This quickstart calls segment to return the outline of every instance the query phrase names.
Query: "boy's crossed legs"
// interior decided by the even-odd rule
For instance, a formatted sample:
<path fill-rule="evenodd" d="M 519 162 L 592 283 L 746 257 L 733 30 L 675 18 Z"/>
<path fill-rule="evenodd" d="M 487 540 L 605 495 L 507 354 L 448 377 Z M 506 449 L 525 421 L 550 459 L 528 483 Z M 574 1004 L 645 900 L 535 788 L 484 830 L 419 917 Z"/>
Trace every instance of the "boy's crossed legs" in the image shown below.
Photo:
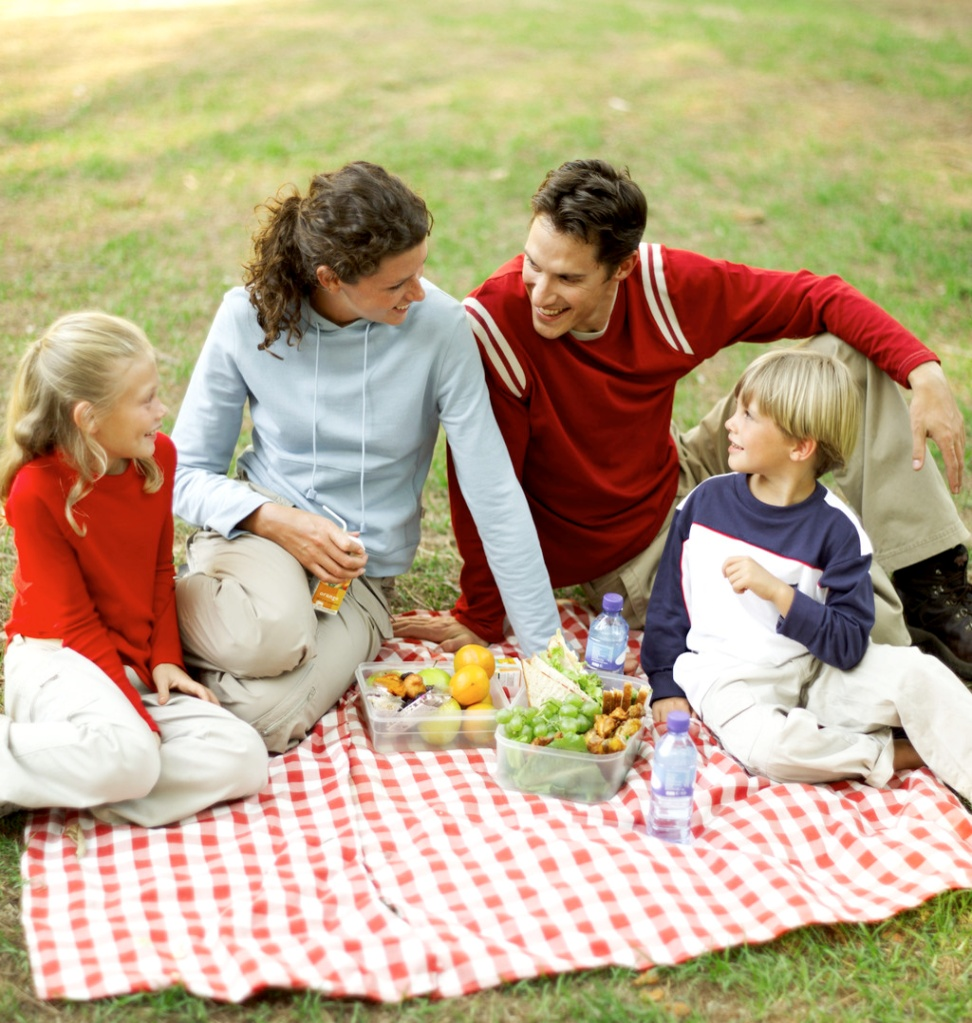
<path fill-rule="evenodd" d="M 871 644 L 859 665 L 847 672 L 824 665 L 807 655 L 780 668 L 746 665 L 733 672 L 724 665 L 700 701 L 700 717 L 719 739 L 725 749 L 749 769 L 777 781 L 824 782 L 851 778 L 879 787 L 886 785 L 896 767 L 916 766 L 907 749 L 895 749 L 890 728 L 902 726 L 916 754 L 940 779 L 966 799 L 972 801 L 972 695 L 963 682 L 938 660 L 915 649 Z"/>

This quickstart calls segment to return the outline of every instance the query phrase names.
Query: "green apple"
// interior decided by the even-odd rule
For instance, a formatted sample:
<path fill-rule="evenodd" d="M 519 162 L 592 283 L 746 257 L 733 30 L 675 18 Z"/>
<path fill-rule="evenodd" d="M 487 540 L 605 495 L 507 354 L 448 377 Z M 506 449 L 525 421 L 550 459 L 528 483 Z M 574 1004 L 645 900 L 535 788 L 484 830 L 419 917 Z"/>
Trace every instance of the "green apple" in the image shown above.
<path fill-rule="evenodd" d="M 434 667 L 426 667 L 416 673 L 421 676 L 427 684 L 435 688 L 448 691 L 451 677 L 450 672 L 442 668 Z"/>
<path fill-rule="evenodd" d="M 420 720 L 418 724 L 418 730 L 423 739 L 431 745 L 443 747 L 454 741 L 460 729 L 462 722 L 462 708 L 456 700 L 450 697 L 433 712 Z"/>

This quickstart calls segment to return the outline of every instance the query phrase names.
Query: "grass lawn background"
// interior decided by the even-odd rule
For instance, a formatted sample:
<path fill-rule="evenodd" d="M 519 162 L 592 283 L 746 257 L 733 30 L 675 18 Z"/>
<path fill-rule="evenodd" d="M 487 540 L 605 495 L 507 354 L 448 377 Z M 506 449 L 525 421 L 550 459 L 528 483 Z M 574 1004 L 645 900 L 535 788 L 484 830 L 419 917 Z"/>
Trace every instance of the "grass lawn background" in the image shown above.
<path fill-rule="evenodd" d="M 963 410 L 972 398 L 969 333 L 972 292 L 972 9 L 971 0 L 625 0 L 363 1 L 342 5 L 315 0 L 112 3 L 107 0 L 0 0 L 0 398 L 24 345 L 63 311 L 96 307 L 139 321 L 158 348 L 170 426 L 221 293 L 239 281 L 259 203 L 289 182 L 304 190 L 312 174 L 360 158 L 384 164 L 426 197 L 435 217 L 427 275 L 459 297 L 523 245 L 530 196 L 549 169 L 577 156 L 599 156 L 628 167 L 649 198 L 648 239 L 756 265 L 841 274 L 906 324 L 941 356 Z M 379 1006 L 333 1002 L 310 993 L 271 993 L 240 1006 L 222 1006 L 175 991 L 91 1004 L 40 1004 L 32 993 L 18 914 L 23 815 L 0 822 L 0 1020 L 241 1020 L 246 1021 L 527 1020 L 964 1020 L 971 1000 L 972 894 L 947 893 L 920 909 L 872 926 L 803 929 L 762 947 L 733 949 L 642 978 L 619 969 L 517 985 L 451 1002 Z M 451 604 L 457 573 L 440 457 L 427 486 L 428 513 L 419 559 L 400 583 L 401 607 Z M 680 388 L 675 415 L 688 424 L 728 387 L 753 352 L 741 346 L 712 360 Z M 8 534 L 0 536 L 0 612 L 6 617 L 12 554 Z M 969 521 L 968 494 L 957 499 Z"/>

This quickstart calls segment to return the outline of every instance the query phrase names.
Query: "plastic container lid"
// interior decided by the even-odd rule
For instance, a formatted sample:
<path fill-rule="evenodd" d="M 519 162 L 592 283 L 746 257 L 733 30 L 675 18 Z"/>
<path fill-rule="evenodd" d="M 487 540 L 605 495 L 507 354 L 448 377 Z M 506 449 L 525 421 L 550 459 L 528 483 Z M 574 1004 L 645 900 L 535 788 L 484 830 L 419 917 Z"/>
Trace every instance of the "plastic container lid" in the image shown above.
<path fill-rule="evenodd" d="M 683 710 L 671 710 L 667 716 L 666 722 L 668 731 L 675 733 L 684 733 L 688 732 L 689 728 L 690 717 L 689 713 Z"/>
<path fill-rule="evenodd" d="M 619 594 L 613 592 L 609 592 L 604 595 L 602 602 L 602 609 L 604 613 L 613 614 L 620 612 L 623 606 L 623 597 Z"/>

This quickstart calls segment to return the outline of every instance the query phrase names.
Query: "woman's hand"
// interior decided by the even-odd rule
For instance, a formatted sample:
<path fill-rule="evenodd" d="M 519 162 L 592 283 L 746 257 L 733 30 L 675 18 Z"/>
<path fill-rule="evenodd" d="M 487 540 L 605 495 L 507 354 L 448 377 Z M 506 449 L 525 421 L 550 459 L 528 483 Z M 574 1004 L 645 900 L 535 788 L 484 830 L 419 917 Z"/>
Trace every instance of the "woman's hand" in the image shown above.
<path fill-rule="evenodd" d="M 194 680 L 180 667 L 171 663 L 162 663 L 155 666 L 152 672 L 152 678 L 159 697 L 159 704 L 163 705 L 168 702 L 170 692 L 176 690 L 219 706 L 219 701 L 213 692 L 200 683 Z"/>
<path fill-rule="evenodd" d="M 309 572 L 318 578 L 328 582 L 343 582 L 363 575 L 368 558 L 361 542 L 354 533 L 349 533 L 324 516 L 267 501 L 239 523 L 240 528 L 274 541 L 286 550 Z"/>

